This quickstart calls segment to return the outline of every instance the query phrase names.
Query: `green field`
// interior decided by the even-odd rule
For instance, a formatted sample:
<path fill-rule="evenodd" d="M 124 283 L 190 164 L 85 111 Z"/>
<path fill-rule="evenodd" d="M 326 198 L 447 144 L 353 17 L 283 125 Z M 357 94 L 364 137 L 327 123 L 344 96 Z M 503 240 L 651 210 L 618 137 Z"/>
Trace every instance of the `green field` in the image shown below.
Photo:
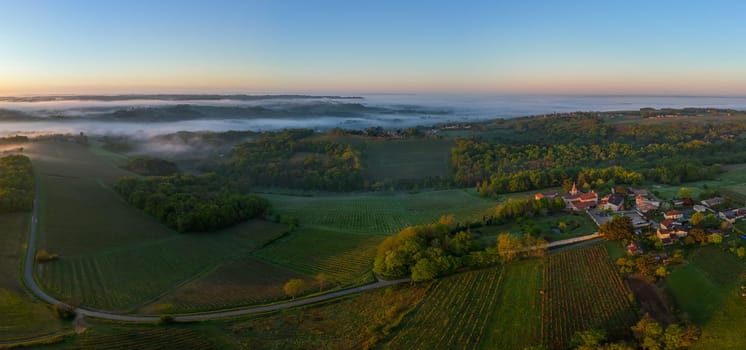
<path fill-rule="evenodd" d="M 271 263 L 289 268 L 310 275 L 315 275 L 319 273 L 326 273 L 337 286 L 345 286 L 373 281 L 372 271 L 372 265 L 377 245 L 384 239 L 380 236 L 354 235 L 331 231 L 301 228 L 270 245 L 256 252 L 255 256 Z"/>
<path fill-rule="evenodd" d="M 40 216 L 40 234 L 38 247 L 60 255 L 60 260 L 37 265 L 37 275 L 41 286 L 53 295 L 71 303 L 104 309 L 131 311 L 159 297 L 186 282 L 203 275 L 239 258 L 248 256 L 251 252 L 282 235 L 286 230 L 286 226 L 264 221 L 250 221 L 213 234 L 178 234 L 166 228 L 144 213 L 128 205 L 109 188 L 119 176 L 128 174 L 80 145 L 64 142 L 34 143 L 31 149 L 36 171 L 40 178 L 42 187 L 42 206 Z"/>
<path fill-rule="evenodd" d="M 685 183 L 678 185 L 653 185 L 651 189 L 659 192 L 662 199 L 670 199 L 677 196 L 680 188 L 685 187 L 692 189 L 693 197 L 698 198 L 700 194 L 705 188 L 714 189 L 720 189 L 723 195 L 731 195 L 732 199 L 742 201 L 746 200 L 746 164 L 731 164 L 721 167 L 725 171 L 714 178 L 716 179 Z"/>
<path fill-rule="evenodd" d="M 523 349 L 527 347 L 541 344 L 542 321 L 541 316 L 542 304 L 541 295 L 537 292 L 542 288 L 543 272 L 544 268 L 542 260 L 526 260 L 505 267 L 501 284 L 497 297 L 497 302 L 495 308 L 489 312 L 491 315 L 481 347 L 483 349 Z"/>
<path fill-rule="evenodd" d="M 678 267 L 672 270 L 671 274 L 667 279 L 668 286 L 679 308 L 685 313 L 685 317 L 699 325 L 706 325 L 712 315 L 720 309 L 730 293 L 735 290 L 743 278 L 744 268 L 743 263 L 730 254 L 720 251 L 718 247 L 711 246 L 698 249 L 689 259 L 689 263 Z"/>
<path fill-rule="evenodd" d="M 473 230 L 473 232 L 480 234 L 480 240 L 486 245 L 494 245 L 497 240 L 497 235 L 504 233 L 511 233 L 517 235 L 522 235 L 529 231 L 538 230 L 540 236 L 546 237 L 548 241 L 554 241 L 591 234 L 598 230 L 597 225 L 584 213 L 553 215 L 544 217 L 540 216 L 529 218 L 521 218 L 507 224 L 492 226 L 486 226 Z M 552 230 L 557 227 L 559 222 L 563 222 L 568 225 L 566 232 L 554 233 Z M 576 228 L 574 224 L 578 224 Z"/>
<path fill-rule="evenodd" d="M 634 305 L 628 298 L 630 291 L 623 282 L 603 245 L 592 246 L 574 249 L 548 255 L 545 265 L 543 288 L 543 344 L 551 349 L 563 349 L 567 347 L 571 338 L 576 332 L 597 329 L 604 329 L 612 340 L 629 337 L 630 329 L 638 320 Z"/>
<path fill-rule="evenodd" d="M 370 234 L 390 234 L 395 233 L 408 226 L 435 222 L 441 215 L 454 214 L 458 220 L 481 219 L 484 211 L 497 205 L 497 201 L 482 198 L 470 190 L 446 190 L 425 192 L 414 194 L 368 194 L 346 195 L 330 195 L 309 197 L 280 195 L 263 195 L 271 201 L 276 212 L 298 218 L 301 226 L 351 233 Z"/>
<path fill-rule="evenodd" d="M 38 248 L 60 255 L 60 260 L 37 265 L 37 276 L 41 286 L 52 294 L 67 302 L 101 309 L 125 311 L 146 310 L 201 310 L 218 305 L 226 307 L 273 300 L 284 297 L 279 287 L 283 280 L 302 275 L 328 274 L 337 287 L 372 281 L 371 266 L 376 246 L 383 237 L 409 225 L 433 222 L 446 213 L 462 218 L 482 217 L 478 214 L 495 205 L 497 201 L 484 199 L 467 190 L 434 191 L 417 194 L 367 194 L 308 197 L 268 195 L 278 213 L 298 217 L 301 227 L 276 241 L 285 231 L 285 226 L 255 220 L 212 234 L 179 234 L 165 227 L 149 216 L 125 203 L 111 188 L 119 177 L 131 174 L 118 167 L 116 159 L 100 150 L 93 152 L 79 144 L 58 141 L 34 143 L 29 149 L 41 182 L 40 234 Z M 201 294 L 214 295 L 222 290 L 229 295 L 189 306 Z M 238 271 L 243 266 L 250 272 L 230 282 L 226 271 Z M 260 265 L 277 276 L 259 273 Z M 266 288 L 255 287 L 268 282 Z M 252 255 L 262 260 L 249 259 Z"/>
<path fill-rule="evenodd" d="M 253 257 L 246 257 L 223 265 L 201 277 L 187 283 L 179 287 L 147 307 L 142 311 L 153 314 L 195 312 L 229 308 L 238 305 L 248 305 L 264 303 L 286 298 L 283 289 L 283 284 L 292 278 L 299 278 L 305 280 L 310 290 L 319 291 L 313 278 L 291 270 L 270 264 Z"/>
<path fill-rule="evenodd" d="M 327 139 L 337 142 L 350 144 L 363 152 L 364 156 L 365 175 L 368 180 L 375 181 L 390 179 L 419 179 L 429 176 L 433 177 L 438 176 L 444 177 L 450 175 L 450 161 L 451 149 L 455 144 L 453 139 L 416 138 L 400 139 L 381 139 L 351 135 L 343 136 L 320 135 L 315 138 Z"/>
<path fill-rule="evenodd" d="M 479 346 L 487 329 L 491 315 L 491 311 L 495 307 L 503 273 L 501 267 L 467 272 L 444 278 L 438 281 L 415 311 L 402 322 L 401 328 L 386 347 L 392 349 L 473 349 Z"/>
<path fill-rule="evenodd" d="M 708 246 L 697 250 L 689 257 L 689 262 L 672 270 L 671 275 L 667 277 L 667 284 L 674 298 L 684 317 L 702 328 L 702 334 L 699 340 L 691 349 L 746 349 L 746 340 L 743 336 L 746 331 L 746 315 L 743 311 L 746 307 L 746 298 L 741 296 L 742 290 L 738 287 L 745 282 L 745 277 L 746 268 L 743 263 L 731 254 L 721 251 L 717 246 Z"/>
<path fill-rule="evenodd" d="M 454 141 L 447 139 L 412 139 L 408 140 L 373 140 L 366 143 L 366 177 L 373 181 L 389 179 L 415 179 L 430 176 L 446 177 L 450 175 L 450 161 L 451 149 L 454 145 Z"/>
<path fill-rule="evenodd" d="M 718 309 L 712 313 L 709 321 L 702 328 L 702 333 L 698 342 L 697 341 L 690 349 L 699 350 L 719 349 L 730 350 L 745 349 L 746 347 L 746 318 L 746 298 L 743 298 L 741 289 L 733 288 L 724 295 L 724 300 Z"/>
<path fill-rule="evenodd" d="M 0 267 L 0 346 L 3 341 L 19 340 L 59 332 L 70 327 L 56 318 L 49 307 L 42 303 L 36 301 L 27 294 L 21 282 L 20 275 L 21 261 L 25 253 L 25 243 L 28 233 L 29 215 L 25 213 L 15 213 L 11 214 L 0 214 Z"/>

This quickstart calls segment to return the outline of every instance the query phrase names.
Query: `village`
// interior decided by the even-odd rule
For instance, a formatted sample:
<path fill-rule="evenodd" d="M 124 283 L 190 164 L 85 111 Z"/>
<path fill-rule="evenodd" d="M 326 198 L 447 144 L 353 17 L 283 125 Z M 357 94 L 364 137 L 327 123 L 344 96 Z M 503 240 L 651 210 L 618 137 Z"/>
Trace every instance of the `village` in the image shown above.
<path fill-rule="evenodd" d="M 596 225 L 600 226 L 618 216 L 625 216 L 629 218 L 634 228 L 634 233 L 639 239 L 630 240 L 626 245 L 627 254 L 634 256 L 642 255 L 646 249 L 664 250 L 667 246 L 680 245 L 687 246 L 697 244 L 722 243 L 724 238 L 729 238 L 732 231 L 737 231 L 742 239 L 746 238 L 736 227 L 736 222 L 746 217 L 746 209 L 723 197 L 718 196 L 697 201 L 689 197 L 662 200 L 646 189 L 621 186 L 611 187 L 608 194 L 601 196 L 594 190 L 579 191 L 574 183 L 568 193 L 551 192 L 534 194 L 534 200 L 545 198 L 552 200 L 558 197 L 562 199 L 569 211 L 587 213 Z"/>

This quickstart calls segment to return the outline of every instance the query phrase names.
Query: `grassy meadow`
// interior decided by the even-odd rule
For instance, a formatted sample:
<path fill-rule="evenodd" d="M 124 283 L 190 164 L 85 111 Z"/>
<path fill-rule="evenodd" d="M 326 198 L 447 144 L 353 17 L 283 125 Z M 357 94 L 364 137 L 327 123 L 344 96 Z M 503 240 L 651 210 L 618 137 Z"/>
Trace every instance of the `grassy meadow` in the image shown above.
<path fill-rule="evenodd" d="M 435 222 L 442 215 L 453 214 L 460 220 L 480 219 L 485 211 L 497 205 L 498 201 L 482 198 L 471 190 L 458 189 L 454 190 L 432 191 L 411 194 L 404 193 L 384 194 L 366 194 L 309 196 L 263 195 L 271 201 L 276 212 L 298 218 L 301 226 L 348 233 L 383 235 L 395 233 L 408 226 Z"/>
<path fill-rule="evenodd" d="M 548 242 L 591 234 L 598 230 L 597 225 L 590 219 L 586 213 L 572 213 L 567 214 L 544 216 L 539 216 L 528 219 L 520 218 L 517 220 L 506 224 L 491 226 L 487 226 L 472 230 L 480 235 L 480 239 L 484 245 L 492 245 L 496 244 L 497 236 L 502 233 L 510 233 L 516 235 L 522 235 L 527 232 L 531 232 L 548 238 Z M 560 222 L 566 223 L 567 227 L 564 232 L 555 233 L 553 230 L 557 228 Z"/>
<path fill-rule="evenodd" d="M 520 349 L 541 344 L 542 320 L 541 316 L 542 304 L 541 296 L 538 292 L 542 287 L 544 264 L 539 260 L 526 260 L 505 267 L 500 289 L 496 296 L 497 300 L 494 308 L 489 311 L 490 320 L 485 330 L 484 338 L 481 344 L 481 349 Z"/>
<path fill-rule="evenodd" d="M 743 312 L 746 305 L 746 299 L 740 294 L 744 292 L 738 287 L 746 282 L 746 267 L 743 262 L 728 252 L 721 251 L 719 247 L 709 246 L 697 250 L 689 258 L 686 264 L 676 267 L 667 278 L 667 284 L 681 312 L 683 318 L 688 320 L 701 327 L 702 331 L 701 339 L 691 348 L 696 349 L 743 349 L 746 345 L 746 338 L 742 337 L 746 329 L 746 317 Z"/>
<path fill-rule="evenodd" d="M 38 248 L 60 255 L 60 260 L 38 264 L 37 275 L 41 286 L 62 300 L 101 309 L 132 311 L 182 285 L 245 256 L 286 233 L 286 226 L 264 221 L 250 221 L 213 234 L 178 234 L 162 225 L 146 214 L 128 205 L 110 187 L 121 176 L 130 174 L 114 165 L 106 158 L 97 156 L 81 145 L 64 142 L 36 142 L 30 150 L 42 189 L 42 204 L 40 216 L 40 234 Z"/>
<path fill-rule="evenodd" d="M 382 139 L 349 135 L 342 136 L 326 135 L 314 136 L 319 139 L 326 139 L 342 143 L 348 143 L 361 150 L 365 155 L 365 175 L 368 180 L 375 181 L 390 179 L 396 180 L 401 179 L 417 179 L 429 176 L 434 177 L 439 176 L 444 177 L 450 174 L 450 161 L 451 149 L 455 143 L 453 139 L 416 138 L 408 139 Z"/>

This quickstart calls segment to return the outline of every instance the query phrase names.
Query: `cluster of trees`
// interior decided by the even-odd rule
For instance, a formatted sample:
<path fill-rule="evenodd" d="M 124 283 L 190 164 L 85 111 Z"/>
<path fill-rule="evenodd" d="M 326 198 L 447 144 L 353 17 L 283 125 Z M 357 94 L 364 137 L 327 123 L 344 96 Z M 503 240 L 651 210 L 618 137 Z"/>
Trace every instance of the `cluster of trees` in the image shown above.
<path fill-rule="evenodd" d="M 676 185 L 682 182 L 687 182 L 696 181 L 704 179 L 712 179 L 722 171 L 720 164 L 705 165 L 700 161 L 696 159 L 689 159 L 678 157 L 675 159 L 661 162 L 661 166 L 656 167 L 645 170 L 645 178 L 659 183 Z"/>
<path fill-rule="evenodd" d="M 678 150 L 674 145 L 662 144 L 652 144 L 640 146 L 615 142 L 589 145 L 563 144 L 540 145 L 536 144 L 517 145 L 495 144 L 474 139 L 458 139 L 451 155 L 451 162 L 455 170 L 455 180 L 462 185 L 472 185 L 477 182 L 485 181 L 495 174 L 504 175 L 523 170 L 536 170 L 560 168 L 556 171 L 583 166 L 605 166 L 616 165 L 623 162 L 636 163 L 642 158 L 649 158 L 657 161 L 676 154 Z"/>
<path fill-rule="evenodd" d="M 544 216 L 564 211 L 565 207 L 564 201 L 558 196 L 553 199 L 543 198 L 537 200 L 532 198 L 520 199 L 512 198 L 499 205 L 494 208 L 494 214 L 484 219 L 487 225 L 498 225 L 506 223 L 514 219 L 522 217 Z"/>
<path fill-rule="evenodd" d="M 399 278 L 410 276 L 415 281 L 429 280 L 452 272 L 463 266 L 481 267 L 510 262 L 518 258 L 541 257 L 546 253 L 548 242 L 543 238 L 527 233 L 523 237 L 507 233 L 499 234 L 496 246 L 483 247 L 469 231 L 464 230 L 464 226 L 456 222 L 453 216 L 442 216 L 437 223 L 407 227 L 395 235 L 387 238 L 379 245 L 374 262 L 374 272 L 384 278 Z M 530 212 L 545 212 L 553 206 L 553 201 L 543 200 L 512 200 L 496 208 L 496 215 L 487 221 L 494 223 L 523 216 Z"/>
<path fill-rule="evenodd" d="M 32 164 L 28 157 L 20 155 L 10 155 L 0 159 L 0 213 L 6 212 L 27 211 L 33 209 L 34 185 L 34 178 Z"/>
<path fill-rule="evenodd" d="M 650 279 L 661 279 L 666 277 L 669 273 L 665 265 L 654 256 L 648 253 L 635 258 L 629 258 L 621 257 L 616 260 L 616 265 L 618 266 L 620 273 L 625 275 L 633 273 L 637 273 Z M 679 262 L 683 261 L 683 253 L 678 251 L 672 259 Z"/>
<path fill-rule="evenodd" d="M 675 350 L 686 349 L 692 346 L 700 336 L 700 330 L 689 324 L 684 325 L 672 323 L 665 327 L 647 315 L 630 328 L 634 336 L 634 342 L 608 342 L 606 333 L 602 330 L 593 330 L 577 332 L 573 337 L 570 345 L 573 349 L 580 350 L 632 350 L 636 349 L 653 350 Z"/>
<path fill-rule="evenodd" d="M 696 327 L 689 325 L 670 324 L 665 328 L 649 316 L 645 315 L 637 324 L 631 328 L 640 348 L 647 350 L 664 349 L 669 350 L 685 349 L 690 347 L 699 337 L 700 332 Z"/>
<path fill-rule="evenodd" d="M 177 174 L 172 176 L 139 178 L 133 177 L 125 177 L 120 180 L 115 188 L 128 202 L 150 214 L 169 227 L 180 232 L 202 232 L 218 230 L 248 219 L 265 216 L 270 211 L 270 203 L 264 198 L 254 195 L 241 194 L 233 185 L 222 177 L 212 174 L 198 176 Z"/>
<path fill-rule="evenodd" d="M 541 188 L 562 186 L 569 190 L 573 183 L 587 190 L 593 188 L 601 188 L 619 183 L 630 184 L 638 184 L 644 180 L 644 176 L 640 173 L 626 169 L 620 166 L 614 166 L 605 168 L 561 168 L 526 170 L 522 170 L 503 175 L 493 174 L 488 181 L 478 183 L 477 190 L 484 196 L 495 196 L 501 193 L 521 192 Z"/>
<path fill-rule="evenodd" d="M 374 272 L 384 278 L 398 278 L 409 276 L 415 281 L 429 280 L 452 272 L 462 265 L 464 261 L 462 258 L 476 247 L 471 233 L 464 231 L 452 232 L 456 230 L 457 224 L 453 216 L 443 216 L 437 223 L 407 227 L 395 235 L 387 238 L 379 245 L 374 262 Z"/>
<path fill-rule="evenodd" d="M 179 172 L 178 167 L 173 163 L 169 161 L 157 158 L 149 157 L 136 157 L 128 159 L 126 169 L 141 175 L 152 176 L 167 176 L 175 174 Z"/>
<path fill-rule="evenodd" d="M 246 177 L 251 185 L 286 187 L 335 191 L 361 190 L 364 185 L 363 166 L 360 152 L 350 145 L 327 141 L 309 139 L 313 135 L 313 131 L 306 128 L 263 133 L 257 140 L 240 144 L 231 151 L 231 164 L 224 169 L 233 175 Z"/>
<path fill-rule="evenodd" d="M 522 238 L 508 233 L 498 234 L 497 247 L 497 252 L 502 262 L 510 262 L 518 258 L 541 257 L 545 255 L 546 253 L 548 242 L 544 239 L 540 237 L 535 237 L 530 234 L 525 234 Z"/>
<path fill-rule="evenodd" d="M 598 232 L 604 236 L 608 240 L 632 240 L 634 237 L 634 227 L 630 218 L 626 216 L 620 216 L 616 215 L 610 220 L 600 225 Z"/>

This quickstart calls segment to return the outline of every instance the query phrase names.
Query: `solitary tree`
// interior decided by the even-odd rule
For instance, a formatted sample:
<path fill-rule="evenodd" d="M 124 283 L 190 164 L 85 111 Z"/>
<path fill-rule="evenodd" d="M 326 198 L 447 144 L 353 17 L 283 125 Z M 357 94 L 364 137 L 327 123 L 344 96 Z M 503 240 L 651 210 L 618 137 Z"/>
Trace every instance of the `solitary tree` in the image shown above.
<path fill-rule="evenodd" d="M 699 226 L 704 222 L 705 218 L 704 214 L 703 214 L 700 212 L 696 212 L 691 216 L 690 221 L 690 223 L 694 226 Z"/>
<path fill-rule="evenodd" d="M 316 275 L 315 278 L 319 286 L 319 291 L 321 291 L 326 288 L 330 285 L 330 277 L 326 274 L 322 272 Z"/>
<path fill-rule="evenodd" d="M 293 298 L 293 299 L 300 295 L 306 288 L 306 283 L 301 279 L 291 279 L 286 282 L 284 286 L 284 290 L 285 294 Z"/>
<path fill-rule="evenodd" d="M 625 216 L 614 216 L 611 221 L 606 222 L 599 226 L 599 233 L 605 236 L 607 240 L 633 239 L 633 231 L 634 227 L 630 218 Z"/>
<path fill-rule="evenodd" d="M 517 256 L 518 252 L 522 245 L 520 239 L 516 237 L 509 233 L 498 234 L 497 250 L 499 255 L 504 262 L 510 262 Z"/>
<path fill-rule="evenodd" d="M 692 198 L 693 194 L 692 189 L 687 187 L 681 187 L 678 192 L 679 199 L 680 198 Z"/>

